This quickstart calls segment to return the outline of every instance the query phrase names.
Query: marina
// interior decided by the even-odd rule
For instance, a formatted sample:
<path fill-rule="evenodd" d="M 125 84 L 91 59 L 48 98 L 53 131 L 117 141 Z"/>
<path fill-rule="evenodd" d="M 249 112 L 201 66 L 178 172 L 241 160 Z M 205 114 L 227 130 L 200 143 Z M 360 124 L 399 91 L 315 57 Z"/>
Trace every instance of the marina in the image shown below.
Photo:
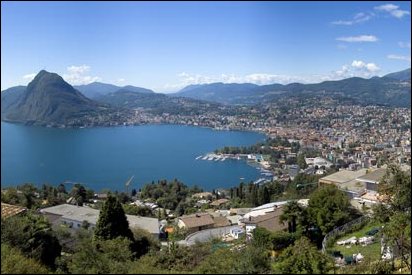
<path fill-rule="evenodd" d="M 237 160 L 245 160 L 247 164 L 255 168 L 259 171 L 261 178 L 258 179 L 253 183 L 260 184 L 271 180 L 275 177 L 272 171 L 268 170 L 270 167 L 269 162 L 265 161 L 262 155 L 245 154 L 234 154 L 236 155 L 228 154 L 224 154 L 206 153 L 208 154 L 198 156 L 194 159 L 199 160 L 206 160 L 218 162 L 219 161 L 223 162 L 228 159 Z"/>

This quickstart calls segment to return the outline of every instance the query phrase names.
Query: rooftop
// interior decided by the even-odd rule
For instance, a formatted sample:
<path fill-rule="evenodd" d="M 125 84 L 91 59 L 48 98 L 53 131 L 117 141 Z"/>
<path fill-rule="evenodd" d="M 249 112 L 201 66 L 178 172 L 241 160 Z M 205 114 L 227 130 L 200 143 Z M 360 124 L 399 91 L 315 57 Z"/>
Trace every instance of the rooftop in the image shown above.
<path fill-rule="evenodd" d="M 214 201 L 211 203 L 209 204 L 212 206 L 218 206 L 225 203 L 229 202 L 229 200 L 227 199 L 219 199 L 215 201 Z"/>
<path fill-rule="evenodd" d="M 361 169 L 357 171 L 343 170 L 337 172 L 322 178 L 318 181 L 322 182 L 341 183 L 349 182 L 350 181 L 360 177 L 366 174 L 367 169 Z"/>
<path fill-rule="evenodd" d="M 66 219 L 77 221 L 81 222 L 85 220 L 91 224 L 96 225 L 99 215 L 100 211 L 92 208 L 82 206 L 78 206 L 66 204 L 63 204 L 47 208 L 39 210 L 43 213 L 47 213 L 61 216 Z M 145 230 L 153 234 L 159 234 L 159 224 L 158 219 L 138 216 L 132 215 L 126 215 L 130 227 L 137 227 Z"/>
<path fill-rule="evenodd" d="M 214 225 L 215 227 L 219 227 L 230 226 L 231 225 L 231 221 L 228 218 L 221 216 L 217 217 L 214 217 Z"/>
<path fill-rule="evenodd" d="M 365 175 L 358 178 L 357 180 L 365 182 L 370 182 L 379 183 L 379 182 L 385 174 L 386 173 L 386 169 L 384 168 L 380 168 L 372 172 L 370 172 Z"/>
<path fill-rule="evenodd" d="M 242 222 L 246 224 L 257 224 L 264 221 L 277 217 L 279 217 L 283 212 L 282 208 L 281 207 L 279 208 L 269 212 L 266 212 L 265 214 L 253 217 L 251 217 L 247 219 L 243 219 L 243 221 Z"/>
<path fill-rule="evenodd" d="M 212 217 L 209 213 L 196 213 L 196 214 L 180 216 L 182 217 L 178 218 L 184 223 L 187 228 L 201 227 L 202 226 L 210 225 L 214 224 L 214 221 Z"/>
<path fill-rule="evenodd" d="M 27 209 L 23 207 L 14 205 L 7 204 L 5 203 L 1 203 L 1 218 L 6 218 L 17 215 L 21 213 L 26 211 Z"/>

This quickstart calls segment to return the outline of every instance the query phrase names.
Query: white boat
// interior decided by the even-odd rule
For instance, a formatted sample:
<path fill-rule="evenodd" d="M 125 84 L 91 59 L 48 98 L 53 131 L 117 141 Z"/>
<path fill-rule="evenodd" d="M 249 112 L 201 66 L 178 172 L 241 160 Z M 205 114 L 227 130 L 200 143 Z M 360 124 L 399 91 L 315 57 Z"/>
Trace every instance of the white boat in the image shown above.
<path fill-rule="evenodd" d="M 197 157 L 196 156 L 196 160 L 197 160 L 202 157 L 201 155 Z"/>
<path fill-rule="evenodd" d="M 201 159 L 204 160 L 205 160 L 209 157 L 205 156 Z"/>

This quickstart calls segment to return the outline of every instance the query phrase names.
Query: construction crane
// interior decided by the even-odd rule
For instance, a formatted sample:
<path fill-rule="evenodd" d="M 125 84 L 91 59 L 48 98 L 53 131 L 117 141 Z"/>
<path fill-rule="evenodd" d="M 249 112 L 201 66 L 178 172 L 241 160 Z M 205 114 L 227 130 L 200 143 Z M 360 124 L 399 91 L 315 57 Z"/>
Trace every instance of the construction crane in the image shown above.
<path fill-rule="evenodd" d="M 130 184 L 134 177 L 134 175 L 125 183 L 126 189 L 126 194 L 128 194 L 128 188 Z"/>

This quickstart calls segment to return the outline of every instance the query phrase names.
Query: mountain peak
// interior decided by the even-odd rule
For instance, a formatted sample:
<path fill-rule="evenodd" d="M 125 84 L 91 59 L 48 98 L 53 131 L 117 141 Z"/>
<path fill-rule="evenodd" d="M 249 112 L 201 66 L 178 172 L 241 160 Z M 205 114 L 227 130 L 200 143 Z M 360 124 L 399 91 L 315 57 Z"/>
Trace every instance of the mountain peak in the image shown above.
<path fill-rule="evenodd" d="M 27 88 L 18 91 L 18 95 L 10 100 L 8 111 L 5 115 L 9 120 L 16 121 L 36 121 L 40 123 L 50 122 L 65 123 L 68 118 L 75 116 L 79 113 L 87 112 L 96 110 L 97 104 L 83 96 L 81 93 L 76 90 L 60 76 L 55 73 L 51 73 L 44 70 L 41 70 L 32 81 L 28 84 Z M 2 98 L 2 104 L 7 107 L 3 102 Z"/>

